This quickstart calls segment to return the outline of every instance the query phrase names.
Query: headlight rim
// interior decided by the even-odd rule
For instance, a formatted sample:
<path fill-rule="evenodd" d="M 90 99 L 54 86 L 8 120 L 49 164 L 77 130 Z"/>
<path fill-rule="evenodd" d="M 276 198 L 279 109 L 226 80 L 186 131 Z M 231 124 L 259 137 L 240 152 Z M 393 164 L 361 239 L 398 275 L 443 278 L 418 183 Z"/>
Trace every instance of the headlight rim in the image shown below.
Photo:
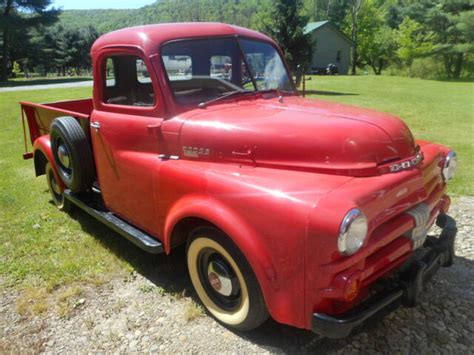
<path fill-rule="evenodd" d="M 442 175 L 445 182 L 452 180 L 455 175 L 457 168 L 457 154 L 454 150 L 450 150 L 447 154 L 444 163 L 442 171 Z M 451 165 L 454 160 L 456 164 L 453 171 L 451 173 L 449 172 L 450 166 Z"/>
<path fill-rule="evenodd" d="M 341 254 L 345 256 L 353 255 L 361 249 L 365 243 L 368 235 L 368 219 L 366 215 L 358 208 L 351 208 L 345 215 L 341 223 L 339 231 L 338 242 L 338 249 Z M 363 218 L 366 225 L 366 229 L 365 234 L 361 242 L 356 249 L 348 249 L 348 238 L 351 225 L 355 221 L 360 218 Z"/>

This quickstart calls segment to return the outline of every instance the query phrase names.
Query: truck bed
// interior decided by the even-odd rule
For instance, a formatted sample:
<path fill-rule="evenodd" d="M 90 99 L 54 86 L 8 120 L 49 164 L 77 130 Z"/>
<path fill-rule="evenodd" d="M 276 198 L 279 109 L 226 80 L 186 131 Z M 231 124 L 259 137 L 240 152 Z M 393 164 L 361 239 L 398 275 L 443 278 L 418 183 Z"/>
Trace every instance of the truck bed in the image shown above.
<path fill-rule="evenodd" d="M 31 154 L 28 151 L 26 132 L 25 117 L 28 124 L 31 145 L 39 137 L 48 133 L 52 122 L 55 118 L 63 116 L 71 116 L 77 118 L 83 127 L 85 132 L 89 131 L 88 127 L 89 123 L 89 117 L 93 109 L 93 104 L 92 99 L 82 99 L 78 100 L 62 101 L 57 102 L 38 104 L 40 103 L 20 102 L 21 108 L 23 128 L 24 129 L 25 151 L 24 158 L 26 159 L 31 158 Z"/>

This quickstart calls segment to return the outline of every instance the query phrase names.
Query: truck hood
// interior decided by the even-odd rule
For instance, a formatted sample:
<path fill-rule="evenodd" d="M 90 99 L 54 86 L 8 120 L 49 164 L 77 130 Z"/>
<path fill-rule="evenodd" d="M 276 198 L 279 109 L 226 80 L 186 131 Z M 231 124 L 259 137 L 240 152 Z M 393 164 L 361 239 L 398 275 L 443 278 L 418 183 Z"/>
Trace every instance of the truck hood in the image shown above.
<path fill-rule="evenodd" d="M 352 176 L 368 176 L 376 174 L 377 166 L 388 162 L 409 158 L 415 154 L 416 147 L 412 134 L 404 122 L 397 118 L 387 114 L 351 106 L 319 100 L 311 100 L 298 97 L 285 97 L 281 100 L 261 98 L 225 103 L 189 112 L 182 127 L 180 138 L 180 144 L 184 157 L 217 161 L 227 161 L 279 168 L 326 172 Z"/>

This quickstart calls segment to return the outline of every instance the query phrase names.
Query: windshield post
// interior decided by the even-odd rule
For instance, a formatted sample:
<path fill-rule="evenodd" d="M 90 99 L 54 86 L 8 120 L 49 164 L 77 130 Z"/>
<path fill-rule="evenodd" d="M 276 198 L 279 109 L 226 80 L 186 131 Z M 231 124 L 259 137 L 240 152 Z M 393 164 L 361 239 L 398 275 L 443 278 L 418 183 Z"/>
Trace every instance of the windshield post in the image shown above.
<path fill-rule="evenodd" d="M 237 43 L 245 66 L 250 77 L 255 91 L 258 91 L 258 87 L 255 80 L 254 75 L 250 69 L 244 52 L 239 41 L 238 36 L 235 36 L 235 39 Z"/>

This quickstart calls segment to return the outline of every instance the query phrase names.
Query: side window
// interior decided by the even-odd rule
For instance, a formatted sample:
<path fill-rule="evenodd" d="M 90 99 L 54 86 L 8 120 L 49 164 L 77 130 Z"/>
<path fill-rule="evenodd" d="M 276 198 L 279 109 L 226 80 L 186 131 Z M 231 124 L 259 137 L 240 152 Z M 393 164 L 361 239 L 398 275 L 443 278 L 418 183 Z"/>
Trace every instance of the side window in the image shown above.
<path fill-rule="evenodd" d="M 338 50 L 336 56 L 336 62 L 339 63 L 341 62 L 341 54 L 342 54 L 340 50 Z"/>
<path fill-rule="evenodd" d="M 144 84 L 151 83 L 151 79 L 145 64 L 142 59 L 137 59 L 136 62 L 137 79 L 139 83 Z"/>
<path fill-rule="evenodd" d="M 210 58 L 210 76 L 215 78 L 219 78 L 231 81 L 232 77 L 232 60 L 230 56 L 219 55 L 215 55 Z"/>
<path fill-rule="evenodd" d="M 115 80 L 114 64 L 112 58 L 108 57 L 106 61 L 106 69 L 105 67 L 106 72 L 105 74 L 106 80 L 106 87 L 114 87 L 116 83 Z"/>
<path fill-rule="evenodd" d="M 109 104 L 132 106 L 153 106 L 155 103 L 155 95 L 153 89 L 149 72 L 144 61 L 138 57 L 127 55 L 108 56 L 104 61 L 103 85 L 104 89 L 103 102 Z"/>

